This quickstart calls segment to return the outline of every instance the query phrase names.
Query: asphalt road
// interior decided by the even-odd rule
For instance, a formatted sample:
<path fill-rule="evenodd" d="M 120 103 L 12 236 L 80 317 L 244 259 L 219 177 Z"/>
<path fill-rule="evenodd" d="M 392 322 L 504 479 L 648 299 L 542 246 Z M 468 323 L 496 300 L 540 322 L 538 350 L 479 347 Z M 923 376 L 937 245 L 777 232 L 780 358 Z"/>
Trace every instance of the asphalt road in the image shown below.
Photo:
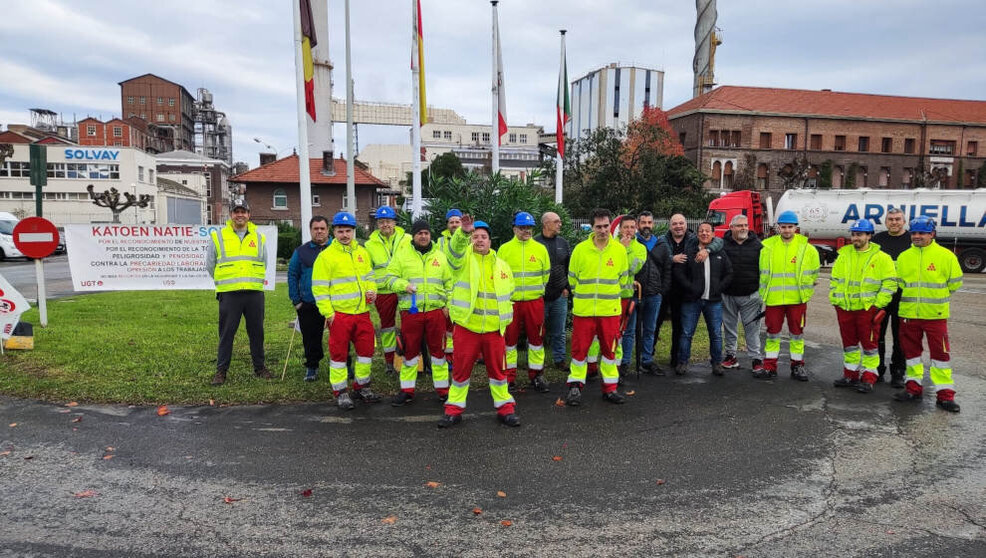
<path fill-rule="evenodd" d="M 379 405 L 342 413 L 329 403 L 228 408 L 180 407 L 161 417 L 154 408 L 47 404 L 0 398 L 0 556 L 462 556 L 526 555 L 839 556 L 986 556 L 986 380 L 979 355 L 986 304 L 982 278 L 975 278 L 953 300 L 952 346 L 961 414 L 937 411 L 930 396 L 920 404 L 896 404 L 886 383 L 868 396 L 831 387 L 842 366 L 833 311 L 821 298 L 811 306 L 806 334 L 812 382 L 788 380 L 785 367 L 777 381 L 756 381 L 743 369 L 715 379 L 704 366 L 683 377 L 644 378 L 627 387 L 635 393 L 623 407 L 604 403 L 591 383 L 583 408 L 557 407 L 560 385 L 550 394 L 522 393 L 517 396 L 523 427 L 511 430 L 495 424 L 489 392 L 472 391 L 464 423 L 448 432 L 435 429 L 440 403 L 429 395 L 405 410 Z"/>

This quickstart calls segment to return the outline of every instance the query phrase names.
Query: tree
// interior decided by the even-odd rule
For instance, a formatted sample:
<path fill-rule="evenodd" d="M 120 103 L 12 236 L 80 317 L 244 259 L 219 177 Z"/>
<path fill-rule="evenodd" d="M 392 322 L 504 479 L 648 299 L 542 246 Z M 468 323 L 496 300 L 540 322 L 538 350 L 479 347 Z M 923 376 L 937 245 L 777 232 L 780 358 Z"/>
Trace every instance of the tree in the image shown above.
<path fill-rule="evenodd" d="M 975 185 L 976 188 L 986 188 L 986 162 L 984 162 L 982 166 L 978 169 L 977 174 Z"/>
<path fill-rule="evenodd" d="M 137 196 L 128 192 L 121 192 L 126 201 L 121 203 L 120 197 L 121 193 L 115 187 L 100 194 L 95 193 L 94 186 L 91 184 L 86 187 L 90 197 L 93 201 L 93 204 L 102 207 L 109 208 L 113 216 L 113 223 L 120 223 L 120 214 L 125 210 L 132 206 L 143 208 L 148 207 L 151 199 L 151 195 L 143 194 Z"/>
<path fill-rule="evenodd" d="M 432 161 L 428 168 L 421 170 L 422 190 L 422 196 L 427 198 L 433 197 L 430 190 L 432 180 L 448 178 L 460 178 L 465 177 L 466 171 L 457 155 L 451 151 L 435 157 Z M 407 186 L 412 184 L 413 179 L 412 172 L 407 172 L 403 185 Z"/>
<path fill-rule="evenodd" d="M 733 189 L 738 190 L 755 189 L 756 171 L 758 161 L 756 155 L 752 154 L 745 154 L 743 165 L 738 171 L 735 176 L 733 183 Z"/>
<path fill-rule="evenodd" d="M 799 188 L 803 188 L 807 180 L 811 166 L 806 157 L 800 157 L 795 156 L 791 163 L 786 164 L 778 171 L 778 175 L 782 180 L 785 189 Z"/>

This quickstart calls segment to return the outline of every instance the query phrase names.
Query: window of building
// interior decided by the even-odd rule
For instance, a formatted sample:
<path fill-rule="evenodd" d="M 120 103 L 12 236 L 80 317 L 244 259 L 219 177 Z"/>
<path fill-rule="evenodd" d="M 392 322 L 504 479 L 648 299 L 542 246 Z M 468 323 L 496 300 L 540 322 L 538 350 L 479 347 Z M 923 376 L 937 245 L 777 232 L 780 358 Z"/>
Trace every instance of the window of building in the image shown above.
<path fill-rule="evenodd" d="M 439 130 L 433 130 L 433 139 L 441 139 L 441 131 Z"/>
<path fill-rule="evenodd" d="M 66 178 L 66 168 L 65 163 L 47 163 L 46 168 L 46 174 L 48 178 Z"/>
<path fill-rule="evenodd" d="M 715 161 L 712 166 L 711 182 L 714 189 L 718 189 L 720 188 L 722 172 L 722 166 L 719 161 Z"/>
<path fill-rule="evenodd" d="M 945 140 L 940 140 L 932 139 L 930 145 L 929 153 L 939 155 L 952 155 L 955 151 L 955 141 Z"/>
<path fill-rule="evenodd" d="M 621 68 L 615 68 L 615 78 L 613 114 L 614 119 L 619 117 L 620 94 L 621 72 Z"/>
<path fill-rule="evenodd" d="M 157 105 L 162 106 L 163 106 L 163 97 L 157 97 Z"/>
<path fill-rule="evenodd" d="M 164 115 L 159 113 L 159 114 L 156 115 L 156 120 L 159 122 L 164 122 L 165 120 Z"/>
<path fill-rule="evenodd" d="M 881 167 L 879 176 L 878 183 L 881 188 L 886 188 L 890 183 L 890 167 Z"/>
<path fill-rule="evenodd" d="M 168 106 L 172 107 L 175 106 L 175 99 L 173 98 L 169 98 L 168 102 Z"/>
<path fill-rule="evenodd" d="M 489 132 L 483 132 L 482 135 L 482 139 L 483 143 L 490 143 L 491 136 Z"/>
<path fill-rule="evenodd" d="M 978 141 L 968 141 L 967 144 L 967 156 L 973 156 L 971 157 L 977 156 L 978 152 Z"/>
<path fill-rule="evenodd" d="M 320 195 L 316 194 L 312 194 L 312 205 L 315 206 L 320 206 Z"/>
<path fill-rule="evenodd" d="M 904 154 L 911 154 L 915 153 L 915 143 L 916 143 L 914 138 L 906 138 L 904 141 Z"/>
<path fill-rule="evenodd" d="M 869 137 L 865 136 L 860 136 L 858 139 L 858 152 L 869 152 Z"/>
<path fill-rule="evenodd" d="M 169 115 L 169 119 L 171 122 L 175 122 L 176 118 L 175 113 L 174 115 L 173 113 Z"/>
<path fill-rule="evenodd" d="M 517 134 L 515 133 L 510 133 L 508 137 L 509 144 L 510 143 L 516 143 L 517 141 Z"/>
<path fill-rule="evenodd" d="M 764 163 L 760 163 L 757 168 L 756 181 L 756 189 L 763 190 L 767 188 L 767 183 L 769 175 L 769 169 L 768 165 Z"/>
<path fill-rule="evenodd" d="M 143 183 L 144 179 L 144 167 L 142 166 L 138 166 L 138 181 Z"/>
<path fill-rule="evenodd" d="M 856 188 L 864 188 L 868 187 L 868 174 L 867 167 L 863 166 L 859 166 L 857 169 L 857 174 L 855 182 Z"/>
<path fill-rule="evenodd" d="M 819 134 L 812 134 L 810 137 L 810 150 L 822 150 L 822 136 Z"/>
<path fill-rule="evenodd" d="M 127 98 L 127 102 L 129 105 L 133 105 L 134 103 L 134 96 L 128 96 Z"/>
<path fill-rule="evenodd" d="M 139 104 L 141 105 L 145 105 L 146 103 L 146 98 L 143 96 L 142 95 L 139 99 Z"/>
<path fill-rule="evenodd" d="M 846 135 L 836 135 L 834 138 L 834 151 L 844 151 L 846 144 Z"/>
<path fill-rule="evenodd" d="M 520 143 L 522 144 L 526 144 L 528 141 L 528 136 L 526 133 L 522 133 L 521 135 L 520 133 Z"/>
<path fill-rule="evenodd" d="M 708 145 L 711 147 L 715 147 L 719 145 L 720 137 L 720 130 L 710 130 L 709 132 Z"/>
<path fill-rule="evenodd" d="M 116 137 L 122 137 L 122 127 L 120 126 L 114 126 L 113 129 L 113 136 Z"/>
<path fill-rule="evenodd" d="M 974 188 L 975 186 L 976 170 L 966 169 L 962 187 L 965 188 Z"/>
<path fill-rule="evenodd" d="M 96 134 L 96 126 L 94 125 L 87 125 L 87 135 L 90 136 L 95 136 Z"/>
<path fill-rule="evenodd" d="M 287 209 L 287 197 L 286 192 L 282 189 L 279 188 L 274 191 L 273 196 L 273 209 Z"/>
<path fill-rule="evenodd" d="M 772 146 L 772 134 L 768 132 L 760 132 L 760 149 L 770 149 Z"/>
<path fill-rule="evenodd" d="M 730 147 L 739 147 L 741 142 L 741 131 L 732 131 L 730 134 Z"/>
<path fill-rule="evenodd" d="M 123 146 L 123 142 L 121 141 L 115 141 L 113 145 L 116 146 Z"/>
<path fill-rule="evenodd" d="M 146 120 L 147 120 L 147 118 L 146 113 L 141 113 L 140 118 Z"/>
<path fill-rule="evenodd" d="M 154 182 L 155 184 L 155 170 L 153 169 L 149 169 L 148 172 L 149 182 L 153 184 Z"/>
<path fill-rule="evenodd" d="M 452 140 L 452 132 L 448 130 L 447 130 L 443 132 L 443 139 L 448 140 Z"/>
<path fill-rule="evenodd" d="M 734 175 L 733 168 L 733 164 L 731 161 L 727 161 L 723 167 L 722 188 L 727 189 L 731 189 L 733 184 L 733 179 Z"/>
<path fill-rule="evenodd" d="M 472 132 L 471 135 L 471 141 L 474 142 L 479 142 L 479 132 Z"/>
<path fill-rule="evenodd" d="M 797 134 L 793 133 L 785 134 L 785 148 L 790 150 L 797 149 Z"/>
<path fill-rule="evenodd" d="M 892 152 L 893 148 L 893 139 L 889 137 L 883 137 L 881 143 L 881 153 L 888 153 Z"/>

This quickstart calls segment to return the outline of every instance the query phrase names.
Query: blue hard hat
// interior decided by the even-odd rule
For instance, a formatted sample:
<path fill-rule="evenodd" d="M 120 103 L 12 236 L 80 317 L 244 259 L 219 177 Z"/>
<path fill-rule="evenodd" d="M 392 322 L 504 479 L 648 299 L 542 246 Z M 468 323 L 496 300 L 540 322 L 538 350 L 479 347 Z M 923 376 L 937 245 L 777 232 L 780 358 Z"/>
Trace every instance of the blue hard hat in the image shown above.
<path fill-rule="evenodd" d="M 396 219 L 396 213 L 392 207 L 386 206 L 380 206 L 374 214 L 374 219 Z"/>
<path fill-rule="evenodd" d="M 519 212 L 514 216 L 513 226 L 535 226 L 535 219 L 530 213 L 526 212 Z"/>
<path fill-rule="evenodd" d="M 777 218 L 777 224 L 791 224 L 795 225 L 799 224 L 798 217 L 794 211 L 788 210 L 779 214 Z"/>
<path fill-rule="evenodd" d="M 453 217 L 462 217 L 462 213 L 459 209 L 453 208 L 448 210 L 445 217 L 446 221 Z"/>
<path fill-rule="evenodd" d="M 356 227 L 356 217 L 351 213 L 342 211 L 335 214 L 332 220 L 332 226 L 343 226 Z"/>
<path fill-rule="evenodd" d="M 861 219 L 854 222 L 850 228 L 850 232 L 869 233 L 871 234 L 875 232 L 875 228 L 871 220 L 867 219 Z"/>
<path fill-rule="evenodd" d="M 490 233 L 491 235 L 491 229 L 489 224 L 484 221 L 479 220 L 474 222 L 474 229 L 485 229 L 489 235 Z"/>
<path fill-rule="evenodd" d="M 928 233 L 933 233 L 936 229 L 936 224 L 933 218 L 924 215 L 920 215 L 912 220 L 909 227 L 909 232 Z"/>

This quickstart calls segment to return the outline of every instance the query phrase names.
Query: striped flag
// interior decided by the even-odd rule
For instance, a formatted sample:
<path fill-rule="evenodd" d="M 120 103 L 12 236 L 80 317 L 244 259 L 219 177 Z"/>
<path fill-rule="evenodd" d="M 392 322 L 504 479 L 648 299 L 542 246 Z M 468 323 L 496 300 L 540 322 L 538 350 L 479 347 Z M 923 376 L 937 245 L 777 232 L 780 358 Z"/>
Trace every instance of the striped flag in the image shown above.
<path fill-rule="evenodd" d="M 305 102 L 306 111 L 313 121 L 316 121 L 314 82 L 314 69 L 312 53 L 312 48 L 318 44 L 313 19 L 310 0 L 300 0 L 302 44 L 301 45 L 303 61 Z"/>
<path fill-rule="evenodd" d="M 411 66 L 412 70 L 418 69 L 418 81 L 417 86 L 419 90 L 419 126 L 428 122 L 427 112 L 424 64 L 423 30 L 420 0 L 414 0 L 416 4 L 416 14 L 413 22 L 416 47 L 416 52 L 412 52 L 412 57 Z"/>
<path fill-rule="evenodd" d="M 498 122 L 498 131 L 497 144 L 502 145 L 502 135 L 507 132 L 507 121 L 503 72 L 502 56 L 498 23 L 498 18 L 495 18 L 493 22 L 496 54 L 496 75 L 494 87 L 497 92 Z"/>
<path fill-rule="evenodd" d="M 571 119 L 571 112 L 569 88 L 567 74 L 567 62 L 564 38 L 564 30 L 562 33 L 561 56 L 557 96 L 557 107 L 556 130 L 557 152 L 559 156 L 565 157 L 565 136 L 564 127 Z"/>

